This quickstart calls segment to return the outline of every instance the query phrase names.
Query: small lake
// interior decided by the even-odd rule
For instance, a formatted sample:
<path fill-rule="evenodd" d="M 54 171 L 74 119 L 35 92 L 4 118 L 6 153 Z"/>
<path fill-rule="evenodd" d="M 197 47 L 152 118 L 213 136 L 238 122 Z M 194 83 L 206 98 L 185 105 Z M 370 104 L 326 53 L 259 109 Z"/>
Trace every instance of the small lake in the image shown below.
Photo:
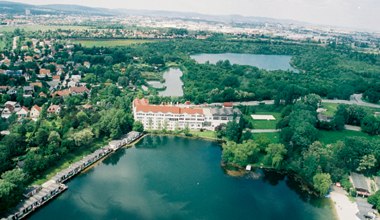
<path fill-rule="evenodd" d="M 300 193 L 297 188 L 297 184 L 285 176 L 263 171 L 257 172 L 262 176 L 258 179 L 254 178 L 252 174 L 241 177 L 233 177 L 226 175 L 220 165 L 221 155 L 220 145 L 216 143 L 200 140 L 161 136 L 148 136 L 139 142 L 135 148 L 120 150 L 103 161 L 94 168 L 76 177 L 68 183 L 68 190 L 29 217 L 32 219 L 78 220 L 87 219 L 139 219 L 144 220 L 177 219 L 195 219 L 220 220 L 243 219 L 274 220 L 282 219 L 303 220 L 325 220 L 334 219 L 330 200 L 311 198 Z"/>
<path fill-rule="evenodd" d="M 272 70 L 287 70 L 298 71 L 290 65 L 291 57 L 293 56 L 281 55 L 270 55 L 248 54 L 226 53 L 221 54 L 203 54 L 193 55 L 190 57 L 197 62 L 202 64 L 207 62 L 207 61 L 213 64 L 217 63 L 219 61 L 229 60 L 231 64 L 248 65 L 257 67 L 261 69 Z"/>
<path fill-rule="evenodd" d="M 159 91 L 159 95 L 165 97 L 179 97 L 183 96 L 183 83 L 181 79 L 181 78 L 183 74 L 181 70 L 177 68 L 170 68 L 169 70 L 164 72 L 163 77 L 165 79 L 165 83 L 162 83 L 158 81 L 148 81 L 148 84 L 154 88 L 161 89 L 166 87 L 167 88 L 163 91 Z"/>

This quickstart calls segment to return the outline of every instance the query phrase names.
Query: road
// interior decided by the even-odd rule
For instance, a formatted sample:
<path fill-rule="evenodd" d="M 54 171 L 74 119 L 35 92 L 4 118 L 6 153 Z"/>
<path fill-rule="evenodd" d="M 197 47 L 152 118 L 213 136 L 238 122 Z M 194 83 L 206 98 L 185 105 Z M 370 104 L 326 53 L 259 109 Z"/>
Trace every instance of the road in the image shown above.
<path fill-rule="evenodd" d="M 347 130 L 356 131 L 361 131 L 361 127 L 358 126 L 346 125 L 343 127 Z"/>
<path fill-rule="evenodd" d="M 362 101 L 362 94 L 355 94 L 351 96 L 350 100 L 342 100 L 336 99 L 332 100 L 326 99 L 322 99 L 322 103 L 328 103 L 341 104 L 356 105 L 374 108 L 379 108 L 380 110 L 380 104 L 367 103 L 367 102 Z M 274 100 L 265 100 L 263 101 L 255 101 L 237 102 L 233 102 L 233 105 L 236 106 L 242 105 L 245 106 L 257 106 L 261 104 L 271 105 L 274 104 Z M 222 103 L 212 103 L 208 105 L 211 106 L 221 106 L 224 104 Z"/>

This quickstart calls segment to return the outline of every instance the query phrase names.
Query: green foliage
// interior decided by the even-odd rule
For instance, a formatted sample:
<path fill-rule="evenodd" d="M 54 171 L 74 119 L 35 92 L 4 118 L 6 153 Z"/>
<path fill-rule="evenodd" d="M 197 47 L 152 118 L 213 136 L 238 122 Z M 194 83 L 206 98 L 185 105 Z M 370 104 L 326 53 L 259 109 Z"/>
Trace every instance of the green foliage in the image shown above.
<path fill-rule="evenodd" d="M 244 166 L 250 163 L 253 163 L 257 161 L 258 154 L 260 150 L 259 149 L 256 143 L 254 143 L 251 139 L 250 141 L 246 141 L 241 144 L 238 144 L 234 142 L 228 142 L 222 146 L 223 148 L 222 158 L 226 163 L 240 166 Z"/>
<path fill-rule="evenodd" d="M 92 142 L 94 134 L 93 133 L 90 128 L 86 128 L 71 135 L 71 137 L 74 141 L 76 146 L 80 147 L 83 146 L 89 145 Z"/>
<path fill-rule="evenodd" d="M 135 121 L 133 124 L 133 129 L 131 130 L 139 132 L 144 132 L 144 128 L 143 124 L 139 121 Z"/>
<path fill-rule="evenodd" d="M 266 153 L 267 153 L 265 157 L 265 161 L 267 161 L 267 163 L 273 167 L 278 168 L 280 167 L 283 160 L 286 155 L 287 151 L 284 145 L 282 144 L 269 144 L 267 148 L 265 149 Z"/>
<path fill-rule="evenodd" d="M 27 180 L 25 173 L 20 169 L 15 169 L 6 172 L 1 175 L 0 184 L 0 212 L 2 212 L 15 205 L 21 199 L 24 186 Z"/>
<path fill-rule="evenodd" d="M 375 206 L 377 210 L 379 210 L 380 212 L 380 190 L 378 191 L 374 194 L 368 197 L 368 203 L 369 203 Z"/>
<path fill-rule="evenodd" d="M 313 184 L 314 188 L 318 191 L 320 196 L 322 196 L 326 195 L 329 189 L 332 184 L 332 183 L 331 179 L 330 174 L 324 173 L 317 173 L 313 178 Z"/>

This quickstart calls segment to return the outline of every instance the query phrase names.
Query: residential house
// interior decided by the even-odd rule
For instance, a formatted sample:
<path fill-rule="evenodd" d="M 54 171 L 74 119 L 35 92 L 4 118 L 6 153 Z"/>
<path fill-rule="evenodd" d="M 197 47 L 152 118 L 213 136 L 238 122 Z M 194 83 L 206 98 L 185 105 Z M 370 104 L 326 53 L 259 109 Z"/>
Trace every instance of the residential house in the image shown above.
<path fill-rule="evenodd" d="M 9 95 L 13 95 L 17 94 L 17 88 L 15 87 L 13 87 L 11 88 L 7 91 L 8 96 Z"/>
<path fill-rule="evenodd" d="M 69 88 L 69 90 L 72 95 L 83 94 L 87 93 L 88 95 L 90 92 L 90 91 L 87 87 L 83 86 L 79 87 L 73 87 Z"/>
<path fill-rule="evenodd" d="M 39 93 L 39 97 L 42 97 L 47 98 L 47 95 L 45 93 L 41 92 Z"/>
<path fill-rule="evenodd" d="M 24 95 L 22 96 L 26 97 L 30 97 L 33 96 L 34 91 L 34 87 L 30 86 L 25 86 L 23 87 Z"/>
<path fill-rule="evenodd" d="M 51 76 L 51 72 L 50 69 L 41 68 L 39 72 L 39 76 L 37 77 L 42 77 Z"/>
<path fill-rule="evenodd" d="M 23 119 L 28 117 L 29 112 L 28 108 L 24 107 L 23 107 L 17 112 L 16 113 L 17 117 L 18 115 L 18 119 Z"/>
<path fill-rule="evenodd" d="M 58 75 L 54 75 L 53 77 L 52 75 L 52 80 L 56 82 L 60 82 L 60 76 Z"/>
<path fill-rule="evenodd" d="M 59 114 L 61 110 L 61 107 L 58 105 L 53 105 L 49 106 L 49 107 L 47 111 L 49 114 Z"/>
<path fill-rule="evenodd" d="M 30 117 L 33 119 L 38 119 L 38 118 L 40 115 L 42 109 L 40 109 L 42 108 L 36 105 L 34 105 L 31 109 L 30 113 Z"/>
<path fill-rule="evenodd" d="M 0 86 L 0 93 L 6 93 L 8 90 L 9 89 L 12 87 L 6 86 Z"/>
<path fill-rule="evenodd" d="M 8 118 L 14 113 L 20 110 L 21 107 L 20 107 L 19 103 L 11 101 L 7 101 L 4 105 L 4 109 L 2 111 L 1 117 L 4 118 Z"/>
<path fill-rule="evenodd" d="M 36 82 L 30 82 L 32 83 L 28 84 L 34 88 L 36 86 L 42 88 L 43 87 L 42 82 L 38 82 L 40 81 Z"/>

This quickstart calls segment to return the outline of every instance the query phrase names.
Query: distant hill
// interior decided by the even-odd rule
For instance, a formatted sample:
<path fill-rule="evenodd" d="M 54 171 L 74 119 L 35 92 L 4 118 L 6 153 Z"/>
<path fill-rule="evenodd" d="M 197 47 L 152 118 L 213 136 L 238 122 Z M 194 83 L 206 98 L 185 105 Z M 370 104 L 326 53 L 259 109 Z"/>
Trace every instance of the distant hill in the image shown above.
<path fill-rule="evenodd" d="M 283 20 L 260 17 L 249 17 L 238 15 L 211 15 L 189 12 L 160 11 L 156 10 L 141 10 L 119 9 L 114 9 L 98 8 L 76 5 L 57 4 L 39 5 L 35 5 L 11 2 L 7 1 L 0 1 L 0 13 L 5 14 L 18 15 L 25 14 L 25 10 L 30 10 L 32 14 L 48 14 L 53 15 L 62 14 L 89 15 L 112 16 L 132 15 L 139 16 L 159 17 L 174 18 L 197 20 L 201 20 L 213 22 L 236 23 L 247 23 L 251 24 L 264 23 L 279 23 L 288 24 L 290 23 L 301 24 L 301 22 L 290 20 Z"/>

